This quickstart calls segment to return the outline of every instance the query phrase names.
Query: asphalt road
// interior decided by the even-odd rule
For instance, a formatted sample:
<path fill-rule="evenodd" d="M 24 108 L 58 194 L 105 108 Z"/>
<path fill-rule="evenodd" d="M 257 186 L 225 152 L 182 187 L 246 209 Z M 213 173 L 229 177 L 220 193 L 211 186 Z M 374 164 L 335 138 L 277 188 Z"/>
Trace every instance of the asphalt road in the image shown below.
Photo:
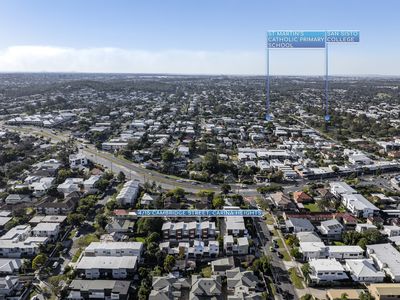
<path fill-rule="evenodd" d="M 264 254 L 271 257 L 272 273 L 272 278 L 277 292 L 276 299 L 298 299 L 297 295 L 291 282 L 290 281 L 289 275 L 285 268 L 283 261 L 277 256 L 277 252 L 270 252 L 270 246 L 273 246 L 272 237 L 265 222 L 262 218 L 254 218 L 255 226 L 259 236 Z"/>
<path fill-rule="evenodd" d="M 201 190 L 211 190 L 216 192 L 220 192 L 220 186 L 215 184 L 195 182 L 196 181 L 187 180 L 163 174 L 153 170 L 149 170 L 140 165 L 115 156 L 114 154 L 96 149 L 93 145 L 86 145 L 81 150 L 89 159 L 107 168 L 116 173 L 123 172 L 127 178 L 139 180 L 141 183 L 154 181 L 165 189 L 173 189 L 179 187 L 184 189 L 188 192 L 196 193 Z M 62 132 L 58 131 L 54 133 L 52 130 L 44 128 L 38 128 L 30 126 L 8 126 L 3 124 L 3 127 L 9 130 L 29 134 L 33 134 L 49 138 L 54 141 L 67 141 L 70 137 L 70 133 L 66 131 Z M 241 184 L 231 184 L 232 190 L 246 196 L 256 196 L 260 194 L 256 191 L 257 185 L 242 186 Z M 78 141 L 76 146 L 81 147 L 81 145 Z"/>

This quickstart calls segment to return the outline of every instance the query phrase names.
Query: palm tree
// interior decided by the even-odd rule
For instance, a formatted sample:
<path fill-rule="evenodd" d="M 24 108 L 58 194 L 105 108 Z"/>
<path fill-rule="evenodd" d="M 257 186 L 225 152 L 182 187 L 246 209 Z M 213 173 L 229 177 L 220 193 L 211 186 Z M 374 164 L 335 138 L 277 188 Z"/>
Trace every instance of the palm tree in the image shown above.
<path fill-rule="evenodd" d="M 310 263 L 305 263 L 301 268 L 301 270 L 303 274 L 305 281 L 309 281 L 310 280 L 311 268 L 309 264 Z"/>

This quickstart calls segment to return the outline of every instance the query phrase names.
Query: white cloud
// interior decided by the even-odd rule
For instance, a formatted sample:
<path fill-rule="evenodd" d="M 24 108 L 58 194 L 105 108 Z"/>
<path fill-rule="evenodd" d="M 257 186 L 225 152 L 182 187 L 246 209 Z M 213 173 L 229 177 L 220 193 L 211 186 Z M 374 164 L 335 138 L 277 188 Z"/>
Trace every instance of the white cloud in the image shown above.
<path fill-rule="evenodd" d="M 166 73 L 189 74 L 239 74 L 260 75 L 265 74 L 265 51 L 198 51 L 176 50 L 152 51 L 122 49 L 118 48 L 87 48 L 81 49 L 46 46 L 13 46 L 0 51 L 0 72 L 110 72 L 133 73 Z M 284 50 L 282 51 L 271 51 L 271 74 L 300 75 L 324 75 L 324 52 L 319 50 L 303 51 Z M 399 63 L 393 65 L 393 60 L 382 58 L 378 59 L 359 55 L 358 51 L 342 53 L 336 51 L 330 58 L 330 74 L 396 74 L 400 68 Z M 378 65 L 382 69 L 375 69 Z"/>
<path fill-rule="evenodd" d="M 42 71 L 55 72 L 59 71 L 70 72 L 118 72 L 141 73 L 174 73 L 197 74 L 263 74 L 262 62 L 263 58 L 262 53 L 248 52 L 219 52 L 197 51 L 182 51 L 178 50 L 156 51 L 128 50 L 116 48 L 95 48 L 81 49 L 39 46 L 16 46 L 0 51 L 0 71 L 4 72 L 11 71 L 21 71 L 38 72 Z"/>

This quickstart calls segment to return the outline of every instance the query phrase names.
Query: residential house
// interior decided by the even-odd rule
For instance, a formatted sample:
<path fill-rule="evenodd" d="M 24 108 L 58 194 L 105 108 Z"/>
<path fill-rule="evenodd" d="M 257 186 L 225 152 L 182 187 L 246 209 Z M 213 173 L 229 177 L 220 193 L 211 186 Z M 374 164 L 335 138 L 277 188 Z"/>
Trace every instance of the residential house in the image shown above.
<path fill-rule="evenodd" d="M 328 283 L 334 281 L 339 281 L 348 280 L 348 277 L 343 266 L 335 259 L 314 259 L 309 262 L 310 268 L 310 278 L 311 282 L 318 284 L 323 283 Z"/>
<path fill-rule="evenodd" d="M 14 274 L 18 272 L 22 264 L 22 263 L 21 259 L 1 258 L 0 259 L 0 274 L 1 276 Z"/>
<path fill-rule="evenodd" d="M 143 243 L 139 242 L 93 242 L 88 245 L 84 251 L 84 255 L 87 256 L 137 256 L 139 260 L 143 251 Z"/>
<path fill-rule="evenodd" d="M 45 177 L 41 178 L 37 181 L 31 183 L 29 186 L 30 189 L 33 190 L 33 195 L 38 197 L 44 195 L 49 189 L 52 185 L 55 179 L 54 177 Z"/>
<path fill-rule="evenodd" d="M 137 198 L 139 194 L 140 187 L 139 186 L 139 182 L 137 181 L 133 181 L 133 180 L 125 183 L 123 187 L 119 193 L 116 198 L 117 202 L 121 205 L 127 205 L 131 206 L 134 205 Z"/>
<path fill-rule="evenodd" d="M 400 299 L 400 284 L 398 283 L 373 283 L 367 286 L 368 290 L 372 297 L 376 300 L 385 300 Z"/>
<path fill-rule="evenodd" d="M 68 287 L 68 293 L 67 300 L 80 300 L 103 299 L 124 300 L 128 300 L 133 299 L 131 295 L 133 294 L 130 281 L 112 280 L 84 280 L 74 279 Z"/>
<path fill-rule="evenodd" d="M 285 222 L 287 230 L 292 233 L 305 232 L 311 232 L 315 230 L 314 226 L 312 225 L 310 221 L 306 219 L 295 218 L 291 218 Z"/>
<path fill-rule="evenodd" d="M 344 182 L 334 181 L 329 183 L 330 187 L 330 191 L 335 197 L 340 198 L 345 194 L 357 194 L 358 192 L 347 184 L 347 183 Z"/>
<path fill-rule="evenodd" d="M 154 204 L 159 198 L 159 196 L 157 195 L 152 195 L 148 193 L 145 193 L 142 197 L 140 201 L 141 205 L 145 206 L 149 206 L 154 205 Z"/>
<path fill-rule="evenodd" d="M 192 285 L 189 295 L 189 300 L 200 300 L 207 299 L 222 300 L 222 284 L 220 276 L 216 275 L 212 275 L 211 278 L 204 278 L 197 275 L 192 275 L 191 279 Z"/>
<path fill-rule="evenodd" d="M 67 178 L 63 183 L 57 186 L 57 188 L 58 192 L 62 193 L 65 195 L 67 195 L 73 192 L 77 192 L 81 191 L 81 187 L 83 186 L 84 179 L 82 178 Z"/>
<path fill-rule="evenodd" d="M 299 250 L 301 254 L 302 252 L 303 259 L 307 261 L 308 260 L 315 259 L 328 258 L 329 256 L 328 247 L 322 242 L 300 242 L 299 245 Z"/>
<path fill-rule="evenodd" d="M 36 210 L 38 214 L 53 215 L 66 215 L 74 210 L 78 202 L 80 197 L 77 195 L 81 195 L 77 192 L 72 192 L 74 193 L 69 194 L 65 199 L 61 201 L 53 197 L 47 197 L 40 203 L 36 206 Z"/>
<path fill-rule="evenodd" d="M 29 195 L 21 194 L 11 194 L 6 197 L 5 202 L 7 204 L 15 205 L 16 204 L 24 203 L 28 203 L 32 201 L 32 199 Z"/>
<path fill-rule="evenodd" d="M 343 229 L 343 225 L 336 220 L 337 219 L 331 219 L 333 220 L 329 220 L 321 222 L 321 224 L 318 228 L 319 232 L 327 239 L 332 240 L 340 240 L 342 235 Z"/>
<path fill-rule="evenodd" d="M 88 162 L 88 160 L 86 156 L 82 153 L 76 153 L 78 154 L 73 154 L 69 155 L 69 164 L 71 168 L 78 168 L 82 167 L 87 166 Z"/>
<path fill-rule="evenodd" d="M 165 276 L 153 276 L 152 289 L 149 296 L 149 300 L 171 300 L 188 298 L 189 290 L 191 287 L 191 283 L 190 279 L 174 277 L 172 274 Z"/>
<path fill-rule="evenodd" d="M 92 175 L 92 176 L 83 182 L 83 187 L 85 192 L 88 193 L 95 193 L 98 191 L 96 187 L 96 183 L 101 179 L 101 176 L 99 175 Z"/>
<path fill-rule="evenodd" d="M 374 283 L 383 282 L 385 277 L 385 273 L 377 270 L 372 259 L 347 259 L 345 263 L 346 263 L 346 267 L 350 272 L 352 279 L 357 282 L 368 283 Z"/>
<path fill-rule="evenodd" d="M 388 244 L 383 244 L 367 245 L 367 253 L 369 257 L 373 259 L 374 263 L 377 265 L 379 270 L 384 271 L 387 275 L 391 277 L 393 281 L 398 282 L 400 281 L 400 254 L 398 250 L 391 245 L 392 244 L 386 243 Z"/>
<path fill-rule="evenodd" d="M 254 275 L 253 271 L 245 271 L 240 268 L 234 268 L 226 271 L 226 275 L 228 295 L 228 300 L 253 299 L 262 299 L 258 288 L 259 282 L 258 276 Z"/>
<path fill-rule="evenodd" d="M 373 229 L 377 229 L 377 227 L 376 226 L 372 224 L 362 223 L 358 223 L 356 226 L 355 231 L 362 233 L 368 230 Z"/>
<path fill-rule="evenodd" d="M 249 250 L 249 242 L 247 238 L 248 237 L 240 237 L 236 238 L 231 235 L 225 235 L 224 238 L 224 250 L 227 256 L 228 255 L 247 255 Z"/>
<path fill-rule="evenodd" d="M 220 259 L 214 260 L 211 263 L 211 269 L 213 274 L 218 275 L 224 276 L 226 275 L 226 271 L 235 268 L 235 264 L 234 259 L 232 256 L 228 256 Z"/>
<path fill-rule="evenodd" d="M 300 203 L 304 204 L 305 203 L 309 203 L 313 201 L 313 198 L 309 195 L 306 193 L 302 191 L 297 191 L 293 193 L 293 198 L 296 203 Z"/>
<path fill-rule="evenodd" d="M 215 223 L 208 221 L 198 222 L 192 221 L 194 222 L 179 222 L 175 223 L 171 222 L 165 222 L 162 227 L 162 234 L 163 238 L 167 240 L 191 240 L 196 239 L 200 237 L 203 239 L 210 240 L 214 239 L 216 235 L 216 230 Z"/>
<path fill-rule="evenodd" d="M 378 208 L 370 202 L 363 196 L 360 194 L 356 194 L 352 193 L 354 194 L 342 194 L 342 202 L 345 207 L 353 214 L 358 217 L 361 217 L 366 218 L 375 214 L 379 211 L 379 208 Z"/>
<path fill-rule="evenodd" d="M 45 237 L 49 238 L 49 240 L 55 241 L 57 238 L 60 231 L 60 224 L 58 223 L 48 223 L 44 222 L 36 225 L 32 230 L 32 235 L 36 237 Z"/>
<path fill-rule="evenodd" d="M 76 265 L 76 269 L 78 273 L 85 278 L 90 279 L 97 279 L 102 277 L 106 278 L 110 277 L 116 279 L 124 279 L 133 276 L 134 273 L 137 267 L 137 256 L 88 256 L 84 255 Z"/>
<path fill-rule="evenodd" d="M 328 246 L 329 259 L 330 258 L 334 258 L 338 260 L 351 259 L 356 259 L 363 258 L 364 256 L 364 251 L 360 246 L 354 245 L 356 246 L 350 245 L 338 245 L 336 246 Z"/>
<path fill-rule="evenodd" d="M 383 231 L 383 233 L 390 237 L 400 236 L 400 226 L 395 225 L 393 226 L 385 225 Z"/>
<path fill-rule="evenodd" d="M 7 276 L 5 277 L 0 277 L 0 298 L 3 299 L 20 299 L 22 291 L 23 291 L 23 285 L 20 281 L 19 277 L 17 276 Z"/>
<path fill-rule="evenodd" d="M 289 210 L 294 207 L 294 205 L 293 203 L 287 195 L 282 192 L 278 192 L 270 195 L 271 200 L 276 207 L 283 210 Z"/>

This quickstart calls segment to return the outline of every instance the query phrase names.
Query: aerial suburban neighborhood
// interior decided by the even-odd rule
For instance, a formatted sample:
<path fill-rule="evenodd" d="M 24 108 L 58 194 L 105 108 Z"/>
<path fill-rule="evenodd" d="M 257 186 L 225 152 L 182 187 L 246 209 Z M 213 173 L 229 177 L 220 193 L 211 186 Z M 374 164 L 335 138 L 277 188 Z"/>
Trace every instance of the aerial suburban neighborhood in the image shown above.
<path fill-rule="evenodd" d="M 399 0 L 374 1 L 266 0 L 239 1 L 131 0 L 1 0 L 0 5 L 0 300 L 400 300 L 400 83 Z"/>
<path fill-rule="evenodd" d="M 310 89 L 299 93 L 300 86 L 312 86 L 317 79 L 288 78 L 279 80 L 278 87 L 295 98 L 294 102 L 278 91 L 281 105 L 275 110 L 279 117 L 267 122 L 257 107 L 262 105 L 261 78 L 170 76 L 143 78 L 138 75 L 14 75 L 2 74 L 1 157 L 0 258 L 2 274 L 0 292 L 7 299 L 230 299 L 344 299 L 390 299 L 400 296 L 400 163 L 397 158 L 400 148 L 399 135 L 400 105 L 383 103 L 382 98 L 393 97 L 393 86 L 399 86 L 399 81 L 354 79 L 352 84 L 371 86 L 362 96 L 376 104 L 376 112 L 384 121 L 380 122 L 352 103 L 340 102 L 335 108 L 340 125 L 318 124 L 314 102 L 295 104 L 304 97 L 318 100 L 318 90 Z M 138 210 L 161 210 L 181 211 L 210 210 L 228 211 L 254 210 L 262 212 L 260 216 L 169 216 L 145 217 L 138 215 Z M 347 89 L 348 83 L 338 78 L 337 101 Z M 32 90 L 14 91 L 23 82 L 30 82 Z M 123 80 L 125 88 L 118 88 Z"/>

